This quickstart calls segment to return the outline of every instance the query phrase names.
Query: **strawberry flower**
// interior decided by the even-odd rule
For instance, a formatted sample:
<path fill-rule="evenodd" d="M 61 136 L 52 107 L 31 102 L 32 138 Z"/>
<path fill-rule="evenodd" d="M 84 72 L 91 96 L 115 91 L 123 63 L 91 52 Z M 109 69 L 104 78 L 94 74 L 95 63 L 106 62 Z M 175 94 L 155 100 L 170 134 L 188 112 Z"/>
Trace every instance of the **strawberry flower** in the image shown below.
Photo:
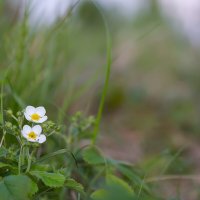
<path fill-rule="evenodd" d="M 48 119 L 49 118 L 45 115 L 46 113 L 46 111 L 44 107 L 40 106 L 41 107 L 36 107 L 36 108 L 32 106 L 27 106 L 24 113 L 25 118 L 29 121 L 36 123 L 42 123 Z"/>
<path fill-rule="evenodd" d="M 23 137 L 27 139 L 29 142 L 33 142 L 44 143 L 46 140 L 46 136 L 44 134 L 40 134 L 42 133 L 42 129 L 40 125 L 36 125 L 31 128 L 30 126 L 26 125 L 24 125 L 22 130 L 21 132 Z"/>

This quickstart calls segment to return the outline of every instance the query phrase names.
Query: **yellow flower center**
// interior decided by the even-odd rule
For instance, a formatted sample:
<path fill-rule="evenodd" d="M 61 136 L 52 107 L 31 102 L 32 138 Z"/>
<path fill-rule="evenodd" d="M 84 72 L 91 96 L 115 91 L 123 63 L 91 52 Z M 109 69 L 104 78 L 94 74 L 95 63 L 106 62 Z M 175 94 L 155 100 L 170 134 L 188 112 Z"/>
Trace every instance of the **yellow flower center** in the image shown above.
<path fill-rule="evenodd" d="M 33 132 L 31 132 L 28 134 L 28 138 L 31 139 L 35 140 L 37 138 L 37 134 L 36 136 L 35 132 L 31 131 Z"/>
<path fill-rule="evenodd" d="M 38 121 L 41 117 L 36 113 L 35 113 L 31 115 L 31 119 L 35 121 Z"/>

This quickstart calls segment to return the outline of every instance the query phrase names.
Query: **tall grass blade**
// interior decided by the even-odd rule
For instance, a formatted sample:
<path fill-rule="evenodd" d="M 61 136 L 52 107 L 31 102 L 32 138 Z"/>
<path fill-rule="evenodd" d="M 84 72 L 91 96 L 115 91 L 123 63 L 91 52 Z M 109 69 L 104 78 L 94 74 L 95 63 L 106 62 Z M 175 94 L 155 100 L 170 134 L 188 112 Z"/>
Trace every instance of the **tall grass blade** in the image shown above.
<path fill-rule="evenodd" d="M 97 4 L 93 1 L 94 4 L 99 11 L 99 12 L 101 15 L 104 23 L 106 34 L 106 44 L 107 58 L 106 75 L 105 80 L 101 97 L 100 102 L 100 104 L 98 110 L 96 121 L 93 134 L 92 141 L 93 144 L 97 142 L 96 141 L 99 131 L 100 124 L 102 116 L 102 114 L 105 102 L 105 96 L 106 98 L 108 88 L 110 75 L 112 62 L 112 56 L 111 41 L 111 37 L 109 29 L 108 24 L 102 10 L 101 9 Z"/>

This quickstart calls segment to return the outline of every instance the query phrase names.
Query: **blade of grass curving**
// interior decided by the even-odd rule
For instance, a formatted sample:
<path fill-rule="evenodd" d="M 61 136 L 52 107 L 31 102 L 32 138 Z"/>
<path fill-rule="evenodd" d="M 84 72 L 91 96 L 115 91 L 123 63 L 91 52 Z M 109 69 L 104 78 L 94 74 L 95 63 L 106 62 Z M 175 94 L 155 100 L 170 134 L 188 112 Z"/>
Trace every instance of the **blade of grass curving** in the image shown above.
<path fill-rule="evenodd" d="M 97 142 L 96 141 L 99 131 L 100 124 L 102 116 L 102 114 L 105 102 L 105 96 L 106 98 L 109 82 L 111 69 L 112 59 L 111 39 L 111 35 L 109 29 L 109 27 L 104 14 L 100 7 L 96 2 L 92 1 L 96 7 L 102 17 L 104 23 L 106 34 L 106 44 L 107 58 L 106 75 L 104 84 L 101 97 L 99 106 L 97 116 L 93 133 L 92 142 L 93 144 Z"/>
<path fill-rule="evenodd" d="M 172 163 L 180 156 L 182 152 L 186 149 L 187 145 L 182 147 L 181 147 L 169 161 L 165 166 L 161 172 L 160 174 L 163 175 L 161 174 L 165 174 L 165 173 Z"/>
<path fill-rule="evenodd" d="M 20 107 L 22 110 L 26 105 L 26 104 L 22 99 L 17 93 L 9 80 L 7 78 L 7 85 L 10 93 L 13 98 Z"/>
<path fill-rule="evenodd" d="M 168 175 L 153 177 L 151 177 L 145 180 L 145 183 L 159 182 L 162 181 L 181 180 L 196 181 L 200 182 L 199 181 L 200 179 L 200 175 L 198 174 L 181 175 L 176 175 L 176 174 L 174 175 Z"/>
<path fill-rule="evenodd" d="M 41 157 L 42 158 L 37 159 L 36 161 L 32 162 L 32 165 L 39 163 L 52 158 L 56 156 L 58 156 L 66 153 L 71 156 L 74 160 L 76 166 L 78 166 L 78 163 L 73 153 L 71 152 L 67 149 L 60 149 L 60 150 L 53 152 Z M 24 165 L 23 164 L 22 169 L 26 169 L 27 167 L 28 166 Z"/>
<path fill-rule="evenodd" d="M 43 45 L 43 49 L 44 48 L 46 47 L 46 43 L 48 43 L 51 39 L 54 34 L 57 31 L 62 27 L 65 22 L 71 15 L 71 14 L 74 10 L 79 4 L 81 0 L 77 0 L 77 2 L 76 2 L 72 5 L 71 5 L 67 11 L 65 16 L 54 26 L 51 32 L 50 31 L 48 35 L 47 35 Z"/>
<path fill-rule="evenodd" d="M 1 88 L 1 122 L 4 126 L 4 120 L 3 107 L 3 91 L 4 85 L 3 87 L 3 83 L 2 81 Z"/>
<path fill-rule="evenodd" d="M 50 153 L 40 158 L 34 162 L 32 163 L 35 164 L 41 162 L 42 162 L 56 156 L 67 153 L 68 155 L 72 156 L 72 157 L 75 161 L 75 162 L 77 166 L 77 162 L 75 158 L 75 157 L 72 152 L 71 152 L 67 149 L 61 149 L 52 153 Z"/>
<path fill-rule="evenodd" d="M 3 129 L 3 135 L 0 143 L 0 147 L 1 147 L 5 138 L 6 133 L 4 127 L 4 119 L 3 104 L 3 90 L 4 86 L 2 81 L 1 88 L 1 122 Z"/>

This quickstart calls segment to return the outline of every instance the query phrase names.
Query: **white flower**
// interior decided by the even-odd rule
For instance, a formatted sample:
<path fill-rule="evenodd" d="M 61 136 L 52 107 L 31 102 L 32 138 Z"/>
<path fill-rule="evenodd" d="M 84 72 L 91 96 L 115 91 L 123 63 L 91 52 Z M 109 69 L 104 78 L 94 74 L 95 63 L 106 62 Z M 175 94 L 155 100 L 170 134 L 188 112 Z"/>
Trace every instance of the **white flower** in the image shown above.
<path fill-rule="evenodd" d="M 44 107 L 40 106 L 41 107 L 36 107 L 36 108 L 32 106 L 27 106 L 24 113 L 26 119 L 29 121 L 37 123 L 42 123 L 47 120 L 48 117 L 44 114 L 46 114 L 46 111 Z"/>
<path fill-rule="evenodd" d="M 25 138 L 29 141 L 31 142 L 35 142 L 42 143 L 46 141 L 46 136 L 44 134 L 40 134 L 42 133 L 42 129 L 40 125 L 37 125 L 31 128 L 30 126 L 26 125 L 24 125 L 22 130 L 21 132 L 24 138 Z"/>

